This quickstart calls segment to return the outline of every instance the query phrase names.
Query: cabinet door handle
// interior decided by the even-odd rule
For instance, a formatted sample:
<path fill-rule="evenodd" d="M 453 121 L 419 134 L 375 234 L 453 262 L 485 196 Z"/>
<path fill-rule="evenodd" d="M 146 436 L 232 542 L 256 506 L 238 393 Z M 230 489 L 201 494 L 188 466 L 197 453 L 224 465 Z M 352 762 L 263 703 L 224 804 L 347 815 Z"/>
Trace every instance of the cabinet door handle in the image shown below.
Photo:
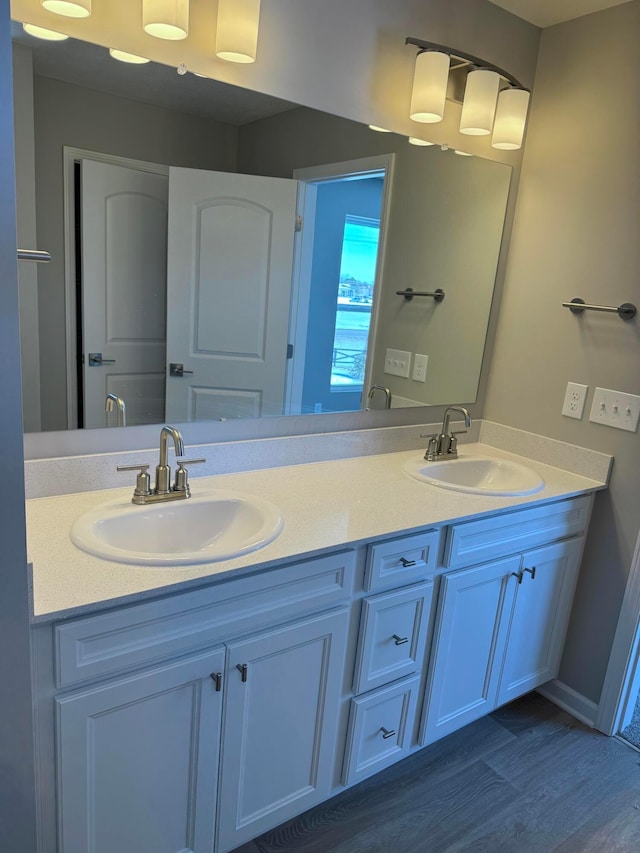
<path fill-rule="evenodd" d="M 389 730 L 384 727 L 382 727 L 378 730 L 383 733 L 383 739 L 387 739 L 392 737 L 396 735 L 396 731 L 394 730 Z"/>
<path fill-rule="evenodd" d="M 521 571 L 517 572 L 512 572 L 511 575 L 512 576 L 516 577 L 518 580 L 518 584 L 521 584 L 523 580 L 523 573 L 524 572 Z"/>
<path fill-rule="evenodd" d="M 393 634 L 392 637 L 395 641 L 395 645 L 398 646 L 408 643 L 408 637 L 401 637 L 397 634 Z"/>
<path fill-rule="evenodd" d="M 407 560 L 406 558 L 402 557 L 401 556 L 400 561 L 403 567 L 408 567 L 416 565 L 416 561 L 414 560 Z"/>
<path fill-rule="evenodd" d="M 526 573 L 530 573 L 532 581 L 533 579 L 534 581 L 536 574 L 536 567 L 534 566 L 531 568 L 525 568 L 524 571 Z"/>
<path fill-rule="evenodd" d="M 247 664 L 237 664 L 236 667 L 241 674 L 241 679 L 244 684 L 247 680 L 248 667 Z"/>
<path fill-rule="evenodd" d="M 220 692 L 222 688 L 222 676 L 223 678 L 221 671 L 216 673 L 211 673 L 210 677 L 214 681 L 216 692 Z"/>

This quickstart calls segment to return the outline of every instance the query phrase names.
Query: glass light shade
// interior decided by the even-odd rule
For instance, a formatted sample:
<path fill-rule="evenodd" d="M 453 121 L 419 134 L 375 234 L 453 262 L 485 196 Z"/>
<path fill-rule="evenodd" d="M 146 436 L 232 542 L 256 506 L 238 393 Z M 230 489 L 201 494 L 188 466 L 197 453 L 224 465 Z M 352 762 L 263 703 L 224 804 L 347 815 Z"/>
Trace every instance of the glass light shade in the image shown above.
<path fill-rule="evenodd" d="M 187 37 L 189 25 L 189 0 L 143 0 L 143 28 L 148 34 L 157 38 L 168 40 L 180 40 Z"/>
<path fill-rule="evenodd" d="M 256 60 L 260 10 L 260 0 L 218 0 L 218 5 L 215 54 L 218 58 L 228 61 L 242 63 L 250 63 Z"/>
<path fill-rule="evenodd" d="M 42 7 L 48 11 L 64 16 L 69 17 L 83 18 L 90 16 L 92 0 L 41 0 Z"/>
<path fill-rule="evenodd" d="M 418 146 L 431 146 L 436 144 L 416 137 L 409 137 L 408 140 L 410 144 Z"/>
<path fill-rule="evenodd" d="M 496 72 L 485 69 L 479 69 L 470 72 L 467 76 L 460 125 L 460 132 L 469 135 L 487 135 L 491 133 L 493 126 L 501 76 Z"/>
<path fill-rule="evenodd" d="M 151 61 L 147 58 L 116 49 L 110 48 L 109 52 L 112 58 L 125 63 L 134 64 L 145 64 Z"/>
<path fill-rule="evenodd" d="M 492 147 L 503 150 L 518 150 L 522 145 L 530 97 L 530 92 L 517 88 L 506 88 L 499 94 L 492 139 Z"/>
<path fill-rule="evenodd" d="M 466 152 L 455 148 L 454 152 L 456 155 L 468 157 L 474 156 L 469 152 Z"/>
<path fill-rule="evenodd" d="M 442 121 L 444 114 L 450 63 L 450 59 L 448 54 L 436 51 L 423 51 L 417 55 L 415 69 L 410 111 L 410 118 L 415 121 L 425 123 L 433 123 Z"/>
<path fill-rule="evenodd" d="M 68 35 L 60 33 L 28 23 L 23 23 L 23 30 L 30 35 L 37 38 L 50 41 L 62 41 L 68 39 Z"/>
<path fill-rule="evenodd" d="M 380 126 L 374 125 L 368 125 L 369 129 L 373 131 L 383 133 L 387 133 L 392 132 L 386 128 Z"/>

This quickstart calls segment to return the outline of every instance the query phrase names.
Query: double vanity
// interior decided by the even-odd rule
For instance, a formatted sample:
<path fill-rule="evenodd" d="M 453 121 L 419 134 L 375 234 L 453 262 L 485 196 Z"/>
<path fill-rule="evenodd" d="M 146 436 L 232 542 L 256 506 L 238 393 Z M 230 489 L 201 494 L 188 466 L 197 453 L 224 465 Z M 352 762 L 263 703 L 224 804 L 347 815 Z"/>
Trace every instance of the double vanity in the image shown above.
<path fill-rule="evenodd" d="M 607 483 L 479 444 L 461 445 L 458 460 L 424 462 L 424 448 L 196 479 L 191 500 L 133 506 L 130 488 L 42 498 L 28 502 L 28 534 L 34 586 L 34 665 L 36 680 L 41 853 L 113 853 L 116 849 L 150 853 L 224 853 L 553 678 L 558 671 L 594 494 Z"/>

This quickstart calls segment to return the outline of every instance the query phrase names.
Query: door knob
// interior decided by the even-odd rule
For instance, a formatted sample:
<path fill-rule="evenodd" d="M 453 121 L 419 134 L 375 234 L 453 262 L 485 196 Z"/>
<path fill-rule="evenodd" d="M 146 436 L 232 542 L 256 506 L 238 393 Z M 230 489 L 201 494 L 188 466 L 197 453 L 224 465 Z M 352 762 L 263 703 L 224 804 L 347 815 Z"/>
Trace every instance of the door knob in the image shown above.
<path fill-rule="evenodd" d="M 100 366 L 107 363 L 114 363 L 117 361 L 114 359 L 107 359 L 103 358 L 102 353 L 98 352 L 88 353 L 88 360 L 89 366 Z"/>
<path fill-rule="evenodd" d="M 192 374 L 195 372 L 191 370 L 184 370 L 184 366 L 183 363 L 170 363 L 169 368 L 170 376 L 177 377 L 182 377 L 187 374 Z"/>

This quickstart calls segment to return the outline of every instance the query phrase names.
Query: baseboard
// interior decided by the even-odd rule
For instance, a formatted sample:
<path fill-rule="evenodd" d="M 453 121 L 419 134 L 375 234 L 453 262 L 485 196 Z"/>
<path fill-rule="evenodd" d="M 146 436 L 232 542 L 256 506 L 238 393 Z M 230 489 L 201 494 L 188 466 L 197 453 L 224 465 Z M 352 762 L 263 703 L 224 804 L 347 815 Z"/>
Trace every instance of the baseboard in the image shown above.
<path fill-rule="evenodd" d="M 595 721 L 598 709 L 597 704 L 564 683 L 556 679 L 537 688 L 537 692 L 568 713 L 591 728 L 595 728 Z"/>

